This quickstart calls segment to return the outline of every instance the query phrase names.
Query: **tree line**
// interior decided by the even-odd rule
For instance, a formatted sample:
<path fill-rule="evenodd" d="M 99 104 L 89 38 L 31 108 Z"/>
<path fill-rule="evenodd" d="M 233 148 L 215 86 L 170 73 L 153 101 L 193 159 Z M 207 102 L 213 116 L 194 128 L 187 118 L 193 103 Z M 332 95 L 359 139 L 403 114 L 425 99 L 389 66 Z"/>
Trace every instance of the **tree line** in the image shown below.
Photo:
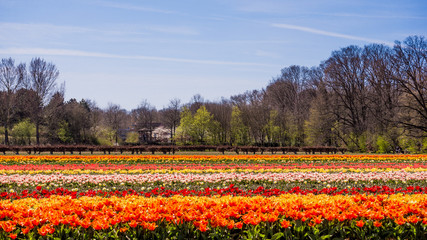
<path fill-rule="evenodd" d="M 161 125 L 168 130 L 167 141 L 161 144 L 188 145 L 216 145 L 273 147 L 286 146 L 290 147 L 319 146 L 344 147 L 352 151 L 371 152 L 409 151 L 414 152 L 427 151 L 427 46 L 424 36 L 410 36 L 402 42 L 396 41 L 394 47 L 378 44 L 372 44 L 361 47 L 352 45 L 332 52 L 330 57 L 315 67 L 293 66 L 286 67 L 262 89 L 249 91 L 218 101 L 205 101 L 201 95 L 194 95 L 189 103 L 183 103 L 178 99 L 172 99 L 167 107 L 159 110 L 144 99 L 136 109 L 128 111 L 113 103 L 104 109 L 99 108 L 93 100 L 64 99 L 64 86 L 58 86 L 59 71 L 54 64 L 39 58 L 32 59 L 28 66 L 24 63 L 16 64 L 12 58 L 3 58 L 0 67 L 0 113 L 1 133 L 0 143 L 18 145 L 51 144 L 136 145 L 144 143 L 151 144 L 159 143 L 154 131 Z"/>

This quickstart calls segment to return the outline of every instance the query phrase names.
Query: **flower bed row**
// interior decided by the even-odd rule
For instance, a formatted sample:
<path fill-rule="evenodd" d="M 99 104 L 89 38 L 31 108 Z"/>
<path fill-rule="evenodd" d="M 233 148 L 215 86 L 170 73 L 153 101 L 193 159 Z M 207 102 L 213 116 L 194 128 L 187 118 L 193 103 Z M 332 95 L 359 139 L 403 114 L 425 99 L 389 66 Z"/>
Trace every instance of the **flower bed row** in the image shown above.
<path fill-rule="evenodd" d="M 100 175 L 84 174 L 76 175 L 54 174 L 40 174 L 28 175 L 24 174 L 6 175 L 0 175 L 0 184 L 33 184 L 52 183 L 65 184 L 69 183 L 84 184 L 89 183 L 96 184 L 104 182 L 111 182 L 117 184 L 126 183 L 135 184 L 139 184 L 147 182 L 171 182 L 175 183 L 204 182 L 208 182 L 212 183 L 219 182 L 268 181 L 298 182 L 307 181 L 335 182 L 360 181 L 407 181 L 411 180 L 420 181 L 427 181 L 427 172 L 391 171 L 393 172 L 361 173 L 330 173 L 310 172 L 306 173 L 302 172 L 280 173 L 224 173 L 202 174 L 133 174 L 111 174 Z"/>
<path fill-rule="evenodd" d="M 248 179 L 236 181 L 231 178 L 220 178 L 213 181 L 200 181 L 201 176 L 212 177 L 212 174 L 201 175 L 199 174 L 193 175 L 200 178 L 187 177 L 183 175 L 185 181 L 181 181 L 173 176 L 168 176 L 168 179 L 163 179 L 162 174 L 156 175 L 155 179 L 151 178 L 153 174 L 144 174 L 151 179 L 142 182 L 138 175 L 117 175 L 32 175 L 28 176 L 20 175 L 10 176 L 0 175 L 0 177 L 9 177 L 0 186 L 0 193 L 3 192 L 3 197 L 14 196 L 24 196 L 29 193 L 34 193 L 39 194 L 38 187 L 42 187 L 45 191 L 50 192 L 59 189 L 64 189 L 64 191 L 74 192 L 72 195 L 79 197 L 89 192 L 98 192 L 102 196 L 106 196 L 113 192 L 129 192 L 129 190 L 135 191 L 142 195 L 149 197 L 161 195 L 162 196 L 172 196 L 170 195 L 189 193 L 196 195 L 205 195 L 206 189 L 208 189 L 209 194 L 216 195 L 227 192 L 227 188 L 231 183 L 237 190 L 233 193 L 238 193 L 244 196 L 258 194 L 265 196 L 275 195 L 285 193 L 294 193 L 298 194 L 313 193 L 344 194 L 367 193 L 377 194 L 382 193 L 392 194 L 398 192 L 411 194 L 416 193 L 425 193 L 424 189 L 427 187 L 427 182 L 424 178 L 420 179 L 411 179 L 407 175 L 398 180 L 386 179 L 388 178 L 366 180 L 343 178 L 332 181 L 322 181 L 313 176 L 313 179 L 296 178 L 291 181 L 279 181 L 268 178 L 269 174 L 264 174 L 264 179 L 257 177 L 253 179 Z M 161 191 L 158 194 L 159 189 L 166 189 L 165 192 Z M 265 192 L 259 192 L 260 189 L 265 189 Z M 397 175 L 389 175 L 394 177 Z M 377 186 L 381 186 L 380 190 Z"/>
<path fill-rule="evenodd" d="M 0 174 L 12 175 L 19 174 L 35 175 L 36 174 L 64 174 L 68 175 L 91 174 L 186 174 L 190 173 L 197 174 L 229 173 L 249 173 L 254 174 L 267 172 L 276 173 L 292 173 L 296 172 L 309 173 L 313 172 L 330 173 L 347 173 L 351 172 L 356 173 L 365 173 L 388 172 L 395 172 L 397 169 L 389 168 L 370 168 L 366 169 L 352 168 L 330 169 L 323 169 L 319 168 L 311 169 L 287 169 L 279 168 L 263 169 L 265 168 L 257 169 L 212 169 L 208 168 L 203 170 L 190 168 L 188 169 L 177 170 L 171 169 L 156 169 L 146 170 L 138 169 L 104 170 L 79 169 L 67 170 L 0 170 Z M 423 172 L 427 171 L 427 168 L 406 168 L 401 171 L 412 172 Z"/>
<path fill-rule="evenodd" d="M 45 189 L 38 185 L 32 192 L 27 189 L 17 192 L 0 192 L 0 199 L 10 199 L 12 200 L 31 197 L 32 198 L 47 198 L 58 195 L 59 196 L 71 196 L 73 199 L 76 198 L 85 196 L 90 197 L 98 196 L 103 197 L 111 197 L 115 196 L 119 197 L 132 196 L 134 195 L 148 197 L 169 197 L 177 195 L 186 196 L 205 196 L 209 197 L 216 196 L 266 196 L 264 197 L 279 196 L 285 194 L 293 194 L 304 195 L 311 194 L 344 195 L 373 194 L 386 194 L 388 195 L 400 193 L 405 194 L 427 194 L 427 187 L 413 186 L 395 188 L 391 188 L 387 186 L 357 187 L 339 189 L 336 187 L 332 187 L 319 189 L 304 189 L 298 186 L 294 187 L 287 191 L 275 188 L 265 188 L 261 186 L 253 190 L 251 189 L 247 190 L 241 189 L 232 184 L 228 187 L 224 188 L 206 188 L 202 190 L 187 189 L 173 190 L 164 188 L 166 187 L 155 188 L 151 190 L 144 191 L 131 189 L 109 191 L 88 189 L 90 190 L 80 191 L 75 188 L 70 190 L 62 187 L 51 190 Z"/>
<path fill-rule="evenodd" d="M 106 163 L 111 162 L 124 163 L 129 162 L 133 163 L 144 162 L 166 163 L 177 162 L 245 162 L 287 162 L 291 161 L 302 162 L 338 162 L 342 161 L 347 162 L 371 162 L 375 161 L 396 163 L 397 162 L 423 162 L 427 161 L 427 155 L 92 155 L 88 156 L 82 155 L 77 156 L 63 155 L 31 156 L 0 156 L 0 162 L 13 164 L 20 163 L 24 164 L 39 163 L 68 163 L 77 162 L 92 163 L 101 162 Z"/>
<path fill-rule="evenodd" d="M 168 198 L 150 198 L 134 196 L 104 198 L 100 197 L 85 197 L 74 199 L 68 196 L 54 196 L 42 199 L 28 198 L 12 201 L 0 201 L 0 226 L 3 230 L 0 234 L 3 238 L 22 238 L 26 237 L 37 238 L 42 237 L 50 239 L 58 238 L 89 239 L 129 239 L 167 239 L 209 238 L 232 239 L 247 237 L 252 238 L 266 238 L 303 239 L 307 238 L 318 239 L 322 236 L 345 239 L 421 239 L 427 237 L 427 194 L 409 195 L 381 195 L 373 196 L 364 194 L 352 196 L 306 195 L 285 194 L 277 197 L 234 197 L 230 196 L 216 197 L 186 197 L 176 196 Z"/>
<path fill-rule="evenodd" d="M 130 164 L 101 164 L 97 163 L 83 164 L 26 164 L 10 165 L 0 164 L 0 174 L 33 174 L 42 173 L 46 174 L 51 173 L 76 174 L 104 174 L 123 173 L 127 174 L 148 173 L 207 173 L 230 172 L 280 172 L 284 173 L 289 172 L 366 172 L 393 171 L 402 169 L 415 172 L 427 171 L 427 162 L 417 163 L 386 163 L 382 162 L 376 163 L 346 163 L 340 162 L 332 164 L 318 163 L 301 163 L 289 162 L 281 164 L 277 163 L 260 163 L 218 164 L 214 162 L 207 163 L 165 164 L 140 163 Z"/>

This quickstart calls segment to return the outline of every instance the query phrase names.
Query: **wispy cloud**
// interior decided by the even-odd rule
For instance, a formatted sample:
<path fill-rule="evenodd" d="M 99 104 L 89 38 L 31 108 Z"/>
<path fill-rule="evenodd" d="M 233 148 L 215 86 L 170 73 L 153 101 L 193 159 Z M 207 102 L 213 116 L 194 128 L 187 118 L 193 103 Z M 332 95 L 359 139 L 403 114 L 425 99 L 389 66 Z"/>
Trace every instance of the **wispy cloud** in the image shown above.
<path fill-rule="evenodd" d="M 221 65 L 249 66 L 272 66 L 269 64 L 249 62 L 237 62 L 229 61 L 209 60 L 193 59 L 181 58 L 163 57 L 151 56 L 137 55 L 133 56 L 104 53 L 85 51 L 65 49 L 36 48 L 5 48 L 0 50 L 0 54 L 9 55 L 34 55 L 38 56 L 42 55 L 53 56 L 61 56 L 84 57 L 114 58 L 117 59 L 131 59 L 140 60 L 161 61 L 172 62 L 187 63 L 198 64 Z"/>
<path fill-rule="evenodd" d="M 193 29 L 187 27 L 175 26 L 161 26 L 151 25 L 153 26 L 149 26 L 143 27 L 149 31 L 159 32 L 162 33 L 172 34 L 191 35 L 195 35 L 199 34 L 198 32 Z"/>
<path fill-rule="evenodd" d="M 264 57 L 275 58 L 279 58 L 280 56 L 279 54 L 272 52 L 261 50 L 256 50 L 255 53 L 256 56 Z"/>
<path fill-rule="evenodd" d="M 191 27 L 183 26 L 151 25 L 140 26 L 131 24 L 127 25 L 110 26 L 108 29 L 103 27 L 86 27 L 48 24 L 44 23 L 26 23 L 0 22 L 0 42 L 10 46 L 37 46 L 38 43 L 59 45 L 63 46 L 68 45 L 72 45 L 76 42 L 80 41 L 117 42 L 127 43 L 132 42 L 143 42 L 149 40 L 144 37 L 158 33 L 174 35 L 195 35 L 200 34 Z"/>
<path fill-rule="evenodd" d="M 132 24 L 128 25 L 119 25 L 111 27 L 111 26 L 107 29 L 74 26 L 39 23 L 24 23 L 4 22 L 0 22 L 0 34 L 7 35 L 22 33 L 33 35 L 40 33 L 40 35 L 56 35 L 60 36 L 66 34 L 95 34 L 99 35 L 99 34 L 115 36 L 120 35 L 147 35 L 147 32 L 158 32 L 174 34 L 181 34 L 194 35 L 199 33 L 192 28 L 184 26 L 162 25 L 147 25 L 141 26 Z"/>
<path fill-rule="evenodd" d="M 85 27 L 63 25 L 59 25 L 40 23 L 24 23 L 4 22 L 0 22 L 0 35 L 10 35 L 14 36 L 24 34 L 28 37 L 41 36 L 53 37 L 57 36 L 60 37 L 65 35 L 86 34 L 94 34 L 98 35 L 100 34 L 113 36 L 118 35 L 145 35 L 146 33 L 138 31 L 134 31 L 114 30 L 108 29 L 108 30 Z"/>
<path fill-rule="evenodd" d="M 284 1 L 266 0 L 262 0 L 264 1 L 230 1 L 230 3 L 237 3 L 235 7 L 237 11 L 253 13 L 266 13 L 271 14 L 287 12 L 292 12 L 292 10 L 297 10 L 293 7 L 297 1 L 296 0 L 294 4 L 293 1 L 286 2 Z"/>
<path fill-rule="evenodd" d="M 59 34 L 68 33 L 72 34 L 77 33 L 85 33 L 90 32 L 95 30 L 88 28 L 85 27 L 56 25 L 51 24 L 35 23 L 24 23 L 4 22 L 0 22 L 0 30 L 1 32 L 12 31 L 29 32 L 27 31 L 36 32 L 42 31 L 43 33 L 46 32 L 54 32 Z"/>
<path fill-rule="evenodd" d="M 245 44 L 249 45 L 270 44 L 287 44 L 291 42 L 288 40 L 260 40 L 246 39 L 224 40 L 199 40 L 179 39 L 157 38 L 146 38 L 147 41 L 149 41 L 167 43 L 175 43 L 196 44 L 205 45 L 203 44 L 212 45 L 240 45 Z"/>
<path fill-rule="evenodd" d="M 285 29 L 288 29 L 300 31 L 316 34 L 321 35 L 333 37 L 340 38 L 355 40 L 372 43 L 383 43 L 387 45 L 393 46 L 393 42 L 383 41 L 385 40 L 374 39 L 362 37 L 351 35 L 344 34 L 333 32 L 326 31 L 317 29 L 300 26 L 296 25 L 284 24 L 272 24 L 272 26 Z"/>
<path fill-rule="evenodd" d="M 178 14 L 178 12 L 174 11 L 160 9 L 145 7 L 138 6 L 127 4 L 122 3 L 118 2 L 102 1 L 98 1 L 97 3 L 102 6 L 120 9 L 130 10 L 137 11 L 149 12 L 167 14 Z"/>
<path fill-rule="evenodd" d="M 415 16 L 397 15 L 393 14 L 389 15 L 369 15 L 363 14 L 343 13 L 316 13 L 319 15 L 333 16 L 340 17 L 345 17 L 364 18 L 368 18 L 387 19 L 427 19 L 427 17 L 421 16 Z"/>

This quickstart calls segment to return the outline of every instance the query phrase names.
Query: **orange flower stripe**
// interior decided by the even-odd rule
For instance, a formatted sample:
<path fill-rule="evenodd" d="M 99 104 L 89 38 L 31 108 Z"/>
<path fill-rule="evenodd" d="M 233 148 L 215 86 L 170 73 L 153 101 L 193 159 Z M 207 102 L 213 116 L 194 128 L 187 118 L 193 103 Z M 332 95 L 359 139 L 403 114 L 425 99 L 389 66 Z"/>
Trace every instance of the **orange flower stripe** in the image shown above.
<path fill-rule="evenodd" d="M 107 162 L 128 161 L 132 162 L 139 161 L 427 161 L 427 155 L 422 155 L 26 155 L 0 156 L 0 162 L 22 162 L 20 163 L 33 162 L 49 161 L 56 162 Z"/>
<path fill-rule="evenodd" d="M 177 224 L 190 222 L 200 230 L 205 232 L 207 228 L 242 228 L 242 224 L 251 225 L 257 225 L 261 222 L 278 222 L 284 228 L 291 226 L 294 220 L 306 221 L 311 225 L 319 224 L 323 221 L 352 221 L 362 228 L 365 222 L 370 221 L 377 227 L 381 226 L 383 221 L 393 221 L 400 225 L 405 223 L 414 224 L 418 223 L 427 224 L 427 195 L 422 194 L 408 195 L 357 195 L 353 196 L 303 195 L 286 194 L 276 197 L 234 197 L 230 196 L 218 197 L 186 197 L 176 196 L 168 198 L 146 198 L 138 196 L 104 198 L 100 197 L 83 197 L 76 199 L 65 196 L 53 196 L 49 198 L 41 199 L 28 198 L 12 201 L 4 200 L 0 202 L 0 227 L 7 233 L 19 228 L 23 234 L 36 227 L 41 236 L 54 232 L 56 225 L 65 225 L 72 227 L 92 228 L 96 230 L 101 230 L 114 226 L 123 231 L 129 227 L 133 228 L 139 226 L 152 231 L 163 221 L 169 224 Z"/>

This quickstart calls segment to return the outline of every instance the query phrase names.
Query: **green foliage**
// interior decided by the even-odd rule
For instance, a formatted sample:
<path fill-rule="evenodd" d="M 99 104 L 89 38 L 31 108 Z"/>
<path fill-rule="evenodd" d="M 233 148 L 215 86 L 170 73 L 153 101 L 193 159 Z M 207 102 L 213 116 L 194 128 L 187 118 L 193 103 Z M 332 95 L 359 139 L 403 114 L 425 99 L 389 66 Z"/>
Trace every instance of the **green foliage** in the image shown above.
<path fill-rule="evenodd" d="M 0 143 L 3 143 L 4 141 L 5 128 L 4 127 L 0 127 Z"/>
<path fill-rule="evenodd" d="M 288 125 L 287 131 L 285 132 L 287 135 L 290 141 L 290 146 L 301 146 L 303 142 L 303 138 L 301 138 L 302 134 L 299 130 L 297 124 L 295 124 L 293 120 L 292 120 Z M 293 119 L 293 117 L 291 117 L 292 119 Z"/>
<path fill-rule="evenodd" d="M 231 139 L 232 144 L 241 145 L 247 145 L 249 144 L 249 140 L 248 127 L 244 125 L 242 118 L 242 115 L 240 109 L 236 106 L 234 106 L 232 110 L 231 121 L 230 125 L 231 125 Z"/>
<path fill-rule="evenodd" d="M 71 143 L 73 139 L 71 135 L 70 126 L 69 128 L 69 123 L 63 120 L 59 123 L 59 127 L 57 131 L 58 138 L 59 138 L 62 143 Z"/>
<path fill-rule="evenodd" d="M 411 153 L 423 153 L 427 152 L 427 138 L 423 138 L 405 137 L 401 137 L 399 140 L 399 144 L 400 144 L 403 150 L 403 151 Z"/>
<path fill-rule="evenodd" d="M 187 107 L 184 107 L 181 113 L 181 118 L 180 123 L 176 131 L 176 135 L 175 139 L 182 144 L 192 143 L 193 144 L 199 144 L 214 143 L 218 142 L 218 136 L 221 129 L 219 122 L 213 120 L 213 115 L 207 110 L 205 106 L 201 106 L 194 115 L 191 112 Z"/>
<path fill-rule="evenodd" d="M 279 142 L 280 136 L 280 131 L 281 131 L 280 127 L 276 124 L 278 116 L 278 112 L 274 110 L 271 110 L 267 124 L 264 126 L 264 130 L 266 134 L 267 142 L 271 144 L 272 143 L 274 143 Z"/>
<path fill-rule="evenodd" d="M 350 134 L 343 134 L 343 137 L 346 143 L 347 149 L 351 152 L 367 152 L 369 149 L 371 152 L 372 148 L 369 143 L 368 145 L 367 137 L 367 134 L 365 133 L 358 136 L 352 132 L 348 133 Z"/>
<path fill-rule="evenodd" d="M 128 132 L 126 136 L 126 138 L 125 142 L 129 144 L 138 144 L 139 142 L 139 134 L 136 132 Z"/>
<path fill-rule="evenodd" d="M 175 139 L 180 143 L 185 144 L 194 139 L 193 124 L 194 120 L 193 116 L 191 112 L 187 107 L 183 107 L 183 108 L 180 115 L 181 119 L 180 118 L 180 123 L 176 130 L 176 134 Z"/>
<path fill-rule="evenodd" d="M 209 144 L 218 145 L 222 142 L 221 141 L 220 137 L 223 130 L 220 123 L 217 121 L 212 119 L 211 123 L 208 130 L 209 132 L 208 140 L 207 140 Z"/>
<path fill-rule="evenodd" d="M 367 137 L 365 132 L 364 134 L 361 134 L 363 135 L 357 137 L 358 147 L 360 152 L 367 152 L 368 148 L 367 141 Z"/>
<path fill-rule="evenodd" d="M 113 145 L 115 140 L 116 131 L 114 130 L 110 127 L 106 127 L 101 129 L 97 132 L 96 138 L 100 145 L 104 145 L 109 146 Z"/>
<path fill-rule="evenodd" d="M 11 135 L 13 136 L 17 144 L 21 144 L 23 145 L 27 144 L 31 145 L 31 138 L 35 136 L 36 134 L 36 129 L 35 124 L 31 123 L 29 119 L 24 119 L 24 120 L 16 124 L 12 129 Z"/>
<path fill-rule="evenodd" d="M 322 129 L 318 127 L 320 115 L 320 111 L 316 108 L 312 107 L 310 110 L 310 114 L 309 119 L 304 122 L 304 132 L 306 137 L 305 142 L 308 146 L 317 146 L 322 145 L 322 138 L 321 140 L 322 134 Z"/>
<path fill-rule="evenodd" d="M 422 153 L 427 153 L 427 137 L 425 137 L 424 139 L 423 137 L 422 144 L 422 150 L 421 148 Z"/>
<path fill-rule="evenodd" d="M 392 151 L 392 147 L 391 145 L 384 136 L 378 136 L 377 139 L 376 144 L 378 149 L 377 152 L 380 153 L 388 153 Z"/>
<path fill-rule="evenodd" d="M 213 115 L 208 111 L 207 110 L 205 106 L 201 106 L 197 111 L 194 116 L 193 129 L 194 132 L 196 137 L 196 141 L 199 143 L 206 143 L 206 138 L 209 133 L 209 129 L 213 121 Z"/>
<path fill-rule="evenodd" d="M 347 147 L 350 152 L 358 152 L 359 150 L 357 138 L 353 133 L 349 133 L 351 134 L 343 134 L 343 139 L 345 140 Z"/>

